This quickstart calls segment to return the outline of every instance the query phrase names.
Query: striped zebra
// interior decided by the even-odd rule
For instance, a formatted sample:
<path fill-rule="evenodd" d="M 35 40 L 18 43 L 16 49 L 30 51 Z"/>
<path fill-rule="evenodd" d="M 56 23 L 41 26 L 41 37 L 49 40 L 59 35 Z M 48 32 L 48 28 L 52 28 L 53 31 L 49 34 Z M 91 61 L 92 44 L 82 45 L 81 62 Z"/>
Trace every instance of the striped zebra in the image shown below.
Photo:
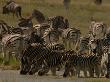
<path fill-rule="evenodd" d="M 62 30 L 50 28 L 49 28 L 45 30 L 43 37 L 46 43 L 48 43 L 59 42 L 59 39 L 62 33 Z"/>
<path fill-rule="evenodd" d="M 21 67 L 20 74 L 25 74 L 30 73 L 28 74 L 33 74 L 39 70 L 42 66 L 42 60 L 41 62 L 42 58 L 40 61 L 40 59 L 44 54 L 44 56 L 49 54 L 50 52 L 55 51 L 64 50 L 65 49 L 63 45 L 64 44 L 57 43 L 45 45 L 36 43 L 35 47 L 34 45 L 33 47 L 32 45 L 27 48 L 23 53 L 23 55 L 21 59 Z M 38 65 L 33 65 L 33 67 L 31 68 L 32 65 L 32 63 L 36 62 L 39 58 L 39 62 L 38 60 L 39 63 L 37 63 Z M 29 64 L 27 62 L 28 60 Z M 39 64 L 41 66 L 38 66 Z M 29 66 L 29 69 L 26 69 L 28 68 Z M 29 70 L 31 69 L 32 69 L 33 70 Z"/>
<path fill-rule="evenodd" d="M 69 27 L 69 24 L 68 19 L 67 19 L 62 16 L 52 16 L 54 17 L 49 17 L 47 20 L 50 25 L 50 27 L 54 28 L 55 29 L 65 29 Z"/>
<path fill-rule="evenodd" d="M 78 44 L 79 40 L 80 40 L 81 33 L 80 30 L 77 29 L 75 28 L 67 28 L 67 29 L 63 30 L 63 33 L 62 33 L 62 39 L 63 39 L 63 42 L 67 48 L 69 47 L 70 49 L 73 49 L 74 46 L 74 49 L 76 48 L 76 44 Z M 68 47 L 67 46 L 68 46 Z"/>
<path fill-rule="evenodd" d="M 11 28 L 5 21 L 1 20 L 0 21 L 0 37 L 1 37 L 5 34 L 11 33 L 10 32 L 10 28 Z"/>
<path fill-rule="evenodd" d="M 89 31 L 94 38 L 99 39 L 104 38 L 106 34 L 108 28 L 106 24 L 104 22 L 100 22 L 92 21 L 90 27 L 89 26 Z"/>
<path fill-rule="evenodd" d="M 84 72 L 85 77 L 87 77 L 87 71 L 89 71 L 90 77 L 94 77 L 94 72 L 98 78 L 99 77 L 102 75 L 100 74 L 104 75 L 106 74 L 106 70 L 107 70 L 106 64 L 108 60 L 107 57 L 108 59 L 108 51 L 106 47 L 104 49 L 103 43 L 105 44 L 102 39 L 98 39 L 94 42 L 90 44 L 93 45 L 91 44 L 95 43 L 95 49 L 93 46 L 91 49 L 93 48 L 95 50 L 91 51 L 93 52 L 93 54 L 87 55 L 83 54 L 83 55 L 80 53 L 77 54 L 79 55 L 73 55 L 68 61 L 65 66 L 65 71 L 63 76 L 66 77 L 70 74 L 68 73 L 72 71 L 70 70 L 74 68 L 76 69 L 76 75 L 77 73 L 79 78 L 80 74 L 80 70 L 83 70 Z"/>
<path fill-rule="evenodd" d="M 83 54 L 87 55 L 86 54 L 88 55 L 90 52 L 89 53 L 90 48 L 89 45 L 90 41 L 90 37 L 88 36 L 83 36 L 85 37 L 80 37 L 79 44 L 78 43 L 76 47 L 78 48 L 78 52 L 83 55 Z"/>
<path fill-rule="evenodd" d="M 107 72 L 105 76 L 106 78 L 110 78 L 110 53 L 108 53 L 108 57 L 107 68 Z"/>
<path fill-rule="evenodd" d="M 23 40 L 24 42 L 22 35 L 18 34 L 9 34 L 5 35 L 2 39 L 2 45 L 3 59 L 3 64 L 8 64 L 12 55 L 15 55 L 16 59 L 19 59 L 20 58 L 20 54 L 24 46 L 22 46 L 26 44 L 23 44 Z"/>
<path fill-rule="evenodd" d="M 49 26 L 50 24 L 50 28 L 46 29 L 48 30 L 45 30 L 43 38 L 44 36 L 45 40 L 45 41 L 50 43 L 53 42 L 58 42 L 60 38 L 62 35 L 63 30 L 69 28 L 69 24 L 68 19 L 64 19 L 64 17 L 62 16 L 53 16 L 55 17 L 50 17 L 47 19 Z"/>
<path fill-rule="evenodd" d="M 97 76 L 99 77 L 99 71 L 100 73 L 99 69 L 100 71 L 100 65 L 99 58 L 98 57 L 94 55 L 88 56 L 76 55 L 72 55 L 72 56 L 68 61 L 67 63 L 66 61 L 65 70 L 63 76 L 63 77 L 67 77 L 71 71 L 72 73 L 73 71 L 73 67 L 75 69 L 76 73 L 75 72 L 76 76 L 78 73 L 78 77 L 80 77 L 80 72 L 81 70 L 84 71 L 84 76 L 87 77 L 87 70 L 89 73 L 90 77 L 93 77 L 94 75 L 93 69 L 97 70 L 95 71 Z"/>
<path fill-rule="evenodd" d="M 93 44 L 97 45 L 93 48 L 94 47 L 91 47 L 91 51 L 92 49 L 93 51 L 92 50 L 93 54 L 98 55 L 96 56 L 100 57 L 101 61 L 100 59 L 101 65 L 101 69 L 100 67 L 101 71 L 101 76 L 105 76 L 105 75 L 107 71 L 107 65 L 106 67 L 108 60 L 108 54 L 109 50 L 108 52 L 109 48 L 109 44 L 107 40 L 108 39 L 102 38 L 104 39 L 98 39 L 94 41 L 91 45 L 95 45 Z"/>
<path fill-rule="evenodd" d="M 67 59 L 69 59 L 71 55 L 69 55 L 75 51 L 72 50 L 68 50 L 70 51 L 53 51 L 48 54 L 42 56 L 38 61 L 37 59 L 38 62 L 35 62 L 35 65 L 33 65 L 34 67 L 33 66 L 30 72 L 31 73 L 33 73 L 33 69 L 35 72 L 36 67 L 35 69 L 37 63 L 37 66 L 40 59 L 41 62 L 41 59 L 44 64 L 42 68 L 42 70 L 41 68 L 38 72 L 38 75 L 42 76 L 43 75 L 49 72 L 50 69 L 52 73 L 52 75 L 56 75 L 56 70 L 59 66 L 62 67 L 65 63 L 65 62 L 69 60 Z"/>
<path fill-rule="evenodd" d="M 15 13 L 17 17 L 23 17 L 21 15 L 21 11 L 22 9 L 20 5 L 13 1 L 10 1 L 6 3 L 3 7 L 3 12 L 1 13 L 6 14 L 13 13 L 13 17 Z"/>
<path fill-rule="evenodd" d="M 38 35 L 42 37 L 43 37 L 44 34 L 46 29 L 50 28 L 50 25 L 47 23 L 43 23 L 41 24 L 37 24 L 33 26 L 34 30 L 37 34 Z"/>

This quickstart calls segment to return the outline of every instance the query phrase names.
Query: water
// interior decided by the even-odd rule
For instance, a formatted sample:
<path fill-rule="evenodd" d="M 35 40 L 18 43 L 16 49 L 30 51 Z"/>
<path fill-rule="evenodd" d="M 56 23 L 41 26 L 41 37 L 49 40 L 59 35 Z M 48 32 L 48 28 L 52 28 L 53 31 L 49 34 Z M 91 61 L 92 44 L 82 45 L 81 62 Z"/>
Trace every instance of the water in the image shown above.
<path fill-rule="evenodd" d="M 84 79 L 80 78 L 81 79 L 77 78 L 63 78 L 62 76 L 62 72 L 58 73 L 57 76 L 53 76 L 50 74 L 49 74 L 45 76 L 31 75 L 21 75 L 20 76 L 19 71 L 14 71 L 16 70 L 12 71 L 14 70 L 0 70 L 0 82 L 45 82 L 43 81 L 48 82 L 84 82 Z"/>

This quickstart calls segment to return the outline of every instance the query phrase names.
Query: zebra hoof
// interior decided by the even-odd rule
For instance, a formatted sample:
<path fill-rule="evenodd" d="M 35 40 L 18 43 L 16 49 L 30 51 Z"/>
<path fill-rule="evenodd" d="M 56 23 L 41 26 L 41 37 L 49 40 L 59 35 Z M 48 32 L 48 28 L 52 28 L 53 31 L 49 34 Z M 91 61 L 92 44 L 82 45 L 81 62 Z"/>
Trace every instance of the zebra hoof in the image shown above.
<path fill-rule="evenodd" d="M 63 74 L 63 77 L 66 78 L 68 76 L 65 74 Z"/>
<path fill-rule="evenodd" d="M 29 75 L 33 75 L 33 74 L 30 70 Z"/>
<path fill-rule="evenodd" d="M 23 71 L 20 71 L 21 76 L 22 75 L 26 75 L 27 73 Z"/>
<path fill-rule="evenodd" d="M 41 71 L 39 71 L 38 74 L 39 76 L 43 76 L 45 73 Z"/>
<path fill-rule="evenodd" d="M 110 78 L 109 74 L 106 74 L 105 78 L 106 76 L 106 78 Z"/>

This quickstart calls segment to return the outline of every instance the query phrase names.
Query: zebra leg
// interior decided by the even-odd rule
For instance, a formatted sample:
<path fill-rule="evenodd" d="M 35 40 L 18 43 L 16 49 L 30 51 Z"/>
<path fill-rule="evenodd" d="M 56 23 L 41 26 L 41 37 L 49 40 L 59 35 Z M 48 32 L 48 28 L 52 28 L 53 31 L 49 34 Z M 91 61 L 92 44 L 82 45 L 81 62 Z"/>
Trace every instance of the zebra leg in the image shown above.
<path fill-rule="evenodd" d="M 75 76 L 76 74 L 75 68 L 73 66 L 71 70 L 70 69 L 71 76 Z"/>
<path fill-rule="evenodd" d="M 63 40 L 63 43 L 67 50 L 67 42 L 64 38 Z"/>
<path fill-rule="evenodd" d="M 52 67 L 51 70 L 53 76 L 56 76 L 56 67 Z"/>
<path fill-rule="evenodd" d="M 90 77 L 94 77 L 94 68 L 90 68 L 89 71 L 89 75 Z"/>
<path fill-rule="evenodd" d="M 101 70 L 101 66 L 100 65 L 96 65 L 95 68 L 95 72 L 97 77 L 99 78 L 100 76 Z"/>
<path fill-rule="evenodd" d="M 87 71 L 88 70 L 84 69 L 84 77 L 87 77 Z"/>
<path fill-rule="evenodd" d="M 41 76 L 49 72 L 49 68 L 46 66 L 47 67 L 43 67 L 43 69 L 39 70 L 38 75 Z"/>
<path fill-rule="evenodd" d="M 77 76 L 80 77 L 80 68 L 78 67 L 76 71 L 77 71 Z"/>

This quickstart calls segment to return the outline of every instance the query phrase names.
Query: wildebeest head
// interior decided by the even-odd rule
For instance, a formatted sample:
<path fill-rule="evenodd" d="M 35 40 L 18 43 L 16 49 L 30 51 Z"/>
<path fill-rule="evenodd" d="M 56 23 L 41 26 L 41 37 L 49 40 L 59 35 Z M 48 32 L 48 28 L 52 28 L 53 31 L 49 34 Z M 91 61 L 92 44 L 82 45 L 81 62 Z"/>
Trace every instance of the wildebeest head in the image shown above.
<path fill-rule="evenodd" d="M 4 6 L 3 7 L 2 14 L 8 14 L 9 12 L 7 7 L 6 9 L 6 5 Z"/>
<path fill-rule="evenodd" d="M 43 13 L 38 10 L 34 9 L 32 15 L 32 17 L 35 17 L 38 22 L 39 23 L 43 23 L 45 21 L 45 17 L 44 17 Z"/>

